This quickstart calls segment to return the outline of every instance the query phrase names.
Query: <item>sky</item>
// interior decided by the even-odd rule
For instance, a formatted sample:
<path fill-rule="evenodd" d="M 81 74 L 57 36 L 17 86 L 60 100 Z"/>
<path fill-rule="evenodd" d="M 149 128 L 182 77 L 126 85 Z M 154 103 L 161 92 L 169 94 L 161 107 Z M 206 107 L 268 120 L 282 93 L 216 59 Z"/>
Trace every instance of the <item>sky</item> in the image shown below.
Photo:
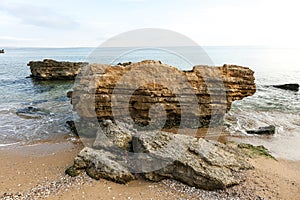
<path fill-rule="evenodd" d="M 161 0 L 74 0 L 0 0 L 0 47 L 95 47 L 110 38 L 124 32 L 142 28 L 159 28 L 171 30 L 182 34 L 192 39 L 200 45 L 211 46 L 257 45 L 268 46 L 295 46 L 300 47 L 300 11 L 300 2 L 296 0 L 250 0 Z"/>

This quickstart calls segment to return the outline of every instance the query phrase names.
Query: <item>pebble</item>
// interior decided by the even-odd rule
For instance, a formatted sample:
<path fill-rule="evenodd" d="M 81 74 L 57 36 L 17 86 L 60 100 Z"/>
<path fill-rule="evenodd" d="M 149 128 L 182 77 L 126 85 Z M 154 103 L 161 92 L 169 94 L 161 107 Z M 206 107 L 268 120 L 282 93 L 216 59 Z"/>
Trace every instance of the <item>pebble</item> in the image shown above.
<path fill-rule="evenodd" d="M 86 184 L 92 182 L 93 180 L 89 177 L 85 175 L 81 175 L 76 177 L 65 176 L 61 176 L 59 180 L 49 182 L 45 176 L 46 180 L 42 183 L 37 185 L 33 188 L 26 192 L 22 193 L 4 193 L 1 197 L 0 195 L 0 200 L 26 200 L 37 199 L 46 198 L 54 194 L 59 194 L 59 192 L 68 191 L 69 187 L 76 186 Z M 84 193 L 83 191 L 83 195 L 84 197 Z"/>
<path fill-rule="evenodd" d="M 190 199 L 207 200 L 205 199 L 214 200 L 225 200 L 230 199 L 234 200 L 251 199 L 261 199 L 268 198 L 264 196 L 264 198 L 256 194 L 257 188 L 252 188 L 243 183 L 240 185 L 222 190 L 210 191 L 194 188 L 196 187 L 191 187 L 175 180 L 167 180 L 162 181 L 158 183 L 154 183 L 148 186 L 149 190 L 155 190 L 156 196 L 152 199 L 165 199 L 166 196 L 168 200 L 169 199 L 173 199 L 186 200 Z M 68 191 L 71 187 L 76 188 L 81 185 L 92 183 L 94 180 L 89 177 L 85 174 L 82 174 L 76 177 L 65 176 L 61 176 L 59 180 L 53 181 L 47 181 L 48 179 L 41 183 L 37 185 L 28 191 L 23 193 L 4 193 L 1 197 L 0 195 L 0 200 L 26 200 L 46 198 L 52 195 L 58 195 L 64 192 L 64 191 Z M 120 197 L 114 197 L 111 199 L 120 199 L 122 195 L 120 192 L 118 195 Z M 112 191 L 112 187 L 107 187 L 108 191 Z M 82 198 L 86 197 L 84 192 L 82 192 Z M 129 200 L 134 199 L 128 195 L 127 198 Z M 263 191 L 265 188 L 259 188 Z M 107 184 L 106 180 L 103 184 Z M 273 194 L 276 194 L 275 190 Z"/>

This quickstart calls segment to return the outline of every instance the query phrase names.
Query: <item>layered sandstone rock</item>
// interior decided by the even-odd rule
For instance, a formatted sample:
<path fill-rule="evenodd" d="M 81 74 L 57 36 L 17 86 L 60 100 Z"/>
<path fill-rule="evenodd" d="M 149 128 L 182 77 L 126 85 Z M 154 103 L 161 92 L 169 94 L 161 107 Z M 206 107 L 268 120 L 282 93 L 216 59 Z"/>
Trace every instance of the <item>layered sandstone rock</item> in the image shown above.
<path fill-rule="evenodd" d="M 256 89 L 254 81 L 253 71 L 248 68 L 234 65 L 225 65 L 221 67 L 196 66 L 190 71 L 182 71 L 177 68 L 164 64 L 158 61 L 142 61 L 144 62 L 134 63 L 124 66 L 120 65 L 114 66 L 93 64 L 82 70 L 77 79 L 72 98 L 73 107 L 77 114 L 83 118 L 88 118 L 97 117 L 100 121 L 104 119 L 119 120 L 132 120 L 137 124 L 144 126 L 151 124 L 158 125 L 164 124 L 165 127 L 169 127 L 178 126 L 179 124 L 190 127 L 204 127 L 209 125 L 212 120 L 215 125 L 222 121 L 224 113 L 230 109 L 233 101 L 242 99 L 255 93 Z"/>
<path fill-rule="evenodd" d="M 81 67 L 88 64 L 89 63 L 79 62 L 60 62 L 53 60 L 49 59 L 45 59 L 42 61 L 31 61 L 26 65 L 30 66 L 31 73 L 31 77 L 32 77 L 36 79 L 47 80 L 59 80 L 74 79 L 77 75 Z"/>

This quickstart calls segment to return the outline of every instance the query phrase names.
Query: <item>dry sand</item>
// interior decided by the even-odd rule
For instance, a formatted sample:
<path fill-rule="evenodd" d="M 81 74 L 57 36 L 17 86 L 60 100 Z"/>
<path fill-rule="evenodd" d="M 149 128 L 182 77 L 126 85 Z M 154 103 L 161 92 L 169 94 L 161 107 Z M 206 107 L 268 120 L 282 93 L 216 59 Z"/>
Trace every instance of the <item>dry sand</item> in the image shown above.
<path fill-rule="evenodd" d="M 141 179 L 133 181 L 126 185 L 122 185 L 103 180 L 95 181 L 83 174 L 76 178 L 72 178 L 63 174 L 65 169 L 72 164 L 75 156 L 82 148 L 82 144 L 75 144 L 70 142 L 56 143 L 46 143 L 29 146 L 21 146 L 1 148 L 0 150 L 1 168 L 0 199 L 38 199 L 43 197 L 49 199 L 130 199 L 296 199 L 300 199 L 300 162 L 281 160 L 276 161 L 269 158 L 264 158 L 248 159 L 255 166 L 255 170 L 247 171 L 247 181 L 240 185 L 221 191 L 205 191 L 186 186 L 178 182 L 167 180 L 157 183 L 148 182 Z"/>

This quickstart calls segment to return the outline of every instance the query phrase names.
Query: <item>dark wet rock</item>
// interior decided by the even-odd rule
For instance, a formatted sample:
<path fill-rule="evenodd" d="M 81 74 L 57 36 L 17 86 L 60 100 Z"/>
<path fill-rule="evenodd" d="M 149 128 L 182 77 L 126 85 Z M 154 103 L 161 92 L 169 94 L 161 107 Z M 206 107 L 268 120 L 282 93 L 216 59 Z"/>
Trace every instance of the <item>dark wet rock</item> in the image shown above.
<path fill-rule="evenodd" d="M 67 93 L 67 97 L 70 98 L 72 98 L 73 91 L 68 91 Z"/>
<path fill-rule="evenodd" d="M 298 92 L 299 90 L 299 84 L 285 84 L 281 85 L 273 85 L 273 87 L 282 89 L 287 90 Z"/>
<path fill-rule="evenodd" d="M 65 172 L 66 174 L 72 177 L 75 177 L 79 175 L 80 174 L 80 170 L 76 169 L 72 166 L 68 168 L 67 168 Z"/>
<path fill-rule="evenodd" d="M 117 65 L 121 66 L 125 66 L 124 67 L 132 64 L 132 62 L 127 62 L 123 63 L 118 63 Z"/>
<path fill-rule="evenodd" d="M 275 134 L 275 126 L 271 125 L 270 126 L 262 127 L 260 127 L 256 130 L 246 130 L 247 134 L 251 134 L 264 135 L 271 135 Z"/>
<path fill-rule="evenodd" d="M 77 136 L 79 136 L 75 125 L 75 122 L 71 120 L 72 121 L 67 121 L 66 123 L 69 127 L 72 133 L 73 133 Z"/>
<path fill-rule="evenodd" d="M 41 118 L 46 115 L 49 115 L 50 113 L 50 112 L 43 110 L 42 109 L 30 106 L 25 108 L 19 109 L 17 110 L 16 113 L 18 116 L 26 119 L 37 119 Z"/>

